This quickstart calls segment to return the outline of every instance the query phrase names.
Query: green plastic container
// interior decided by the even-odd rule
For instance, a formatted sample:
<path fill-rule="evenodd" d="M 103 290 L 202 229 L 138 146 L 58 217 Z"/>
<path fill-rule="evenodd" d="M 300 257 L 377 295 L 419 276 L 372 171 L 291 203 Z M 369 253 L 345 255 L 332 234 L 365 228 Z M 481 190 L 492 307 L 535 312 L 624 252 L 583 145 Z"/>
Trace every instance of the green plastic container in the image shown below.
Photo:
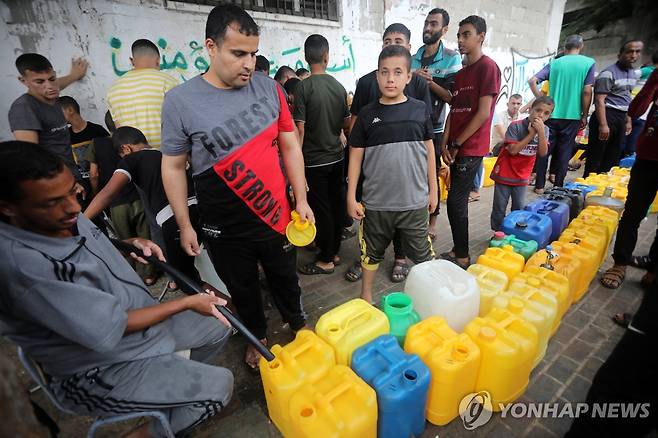
<path fill-rule="evenodd" d="M 407 331 L 413 325 L 420 321 L 420 317 L 417 312 L 413 309 L 413 303 L 411 297 L 404 293 L 400 292 L 394 292 L 382 297 L 382 308 L 389 321 L 391 335 L 395 336 L 400 346 L 403 346 Z"/>
<path fill-rule="evenodd" d="M 499 231 L 494 233 L 494 237 L 490 241 L 489 247 L 502 247 L 506 245 L 511 245 L 514 251 L 515 252 L 522 255 L 526 261 L 538 250 L 538 243 L 534 240 L 525 241 L 517 238 L 513 235 L 506 235 L 502 232 Z"/>

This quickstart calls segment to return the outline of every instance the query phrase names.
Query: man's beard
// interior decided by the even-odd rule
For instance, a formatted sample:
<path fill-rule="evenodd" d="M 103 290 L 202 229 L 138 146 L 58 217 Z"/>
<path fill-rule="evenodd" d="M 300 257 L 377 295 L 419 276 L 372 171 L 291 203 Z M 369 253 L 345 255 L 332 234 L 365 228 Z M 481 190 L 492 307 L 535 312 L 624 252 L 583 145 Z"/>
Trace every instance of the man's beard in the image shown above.
<path fill-rule="evenodd" d="M 427 45 L 431 45 L 436 43 L 441 38 L 441 34 L 440 32 L 436 32 L 436 33 L 429 34 L 425 33 L 423 35 L 423 43 Z"/>

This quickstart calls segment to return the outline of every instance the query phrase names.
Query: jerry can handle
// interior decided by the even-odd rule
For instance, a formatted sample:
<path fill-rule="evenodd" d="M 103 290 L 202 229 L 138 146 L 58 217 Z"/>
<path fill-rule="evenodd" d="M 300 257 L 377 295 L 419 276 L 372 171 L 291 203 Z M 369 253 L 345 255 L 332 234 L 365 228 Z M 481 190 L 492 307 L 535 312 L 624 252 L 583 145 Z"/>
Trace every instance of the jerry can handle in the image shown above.
<path fill-rule="evenodd" d="M 369 314 L 369 309 L 364 309 L 360 311 L 349 317 L 345 322 L 343 326 L 344 328 L 348 328 L 349 327 L 357 320 L 365 316 L 365 320 L 369 320 L 370 319 Z"/>
<path fill-rule="evenodd" d="M 347 382 L 343 381 L 337 386 L 324 396 L 316 393 L 314 400 L 314 405 L 322 407 L 330 417 L 332 422 L 336 424 L 342 421 L 332 404 L 334 400 L 342 395 L 346 392 L 351 388 L 351 382 Z"/>

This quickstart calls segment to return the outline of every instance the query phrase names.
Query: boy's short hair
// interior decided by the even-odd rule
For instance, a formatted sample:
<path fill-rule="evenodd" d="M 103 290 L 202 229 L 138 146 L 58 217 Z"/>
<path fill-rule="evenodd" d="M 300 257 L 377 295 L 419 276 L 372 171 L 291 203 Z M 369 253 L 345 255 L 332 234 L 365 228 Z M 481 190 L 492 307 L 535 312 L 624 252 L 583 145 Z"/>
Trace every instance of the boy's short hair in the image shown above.
<path fill-rule="evenodd" d="M 270 67 L 270 63 L 268 59 L 264 56 L 259 54 L 256 58 L 255 70 L 264 72 L 267 74 L 269 74 Z"/>
<path fill-rule="evenodd" d="M 479 16 L 475 15 L 471 15 L 460 21 L 459 24 L 460 27 L 467 24 L 470 24 L 474 26 L 478 34 L 486 33 L 487 27 L 485 19 Z"/>
<path fill-rule="evenodd" d="M 132 127 L 128 126 L 124 126 L 116 129 L 116 131 L 112 135 L 112 141 L 114 149 L 119 153 L 120 153 L 122 146 L 126 144 L 148 144 L 147 140 L 143 133 L 139 129 Z"/>
<path fill-rule="evenodd" d="M 442 17 L 442 24 L 444 27 L 449 25 L 450 19 L 450 17 L 448 13 L 445 9 L 439 8 L 435 8 L 430 11 L 429 10 L 428 16 L 431 15 L 436 15 L 440 14 Z"/>
<path fill-rule="evenodd" d="M 582 36 L 578 34 L 574 34 L 567 37 L 564 44 L 564 49 L 568 51 L 568 50 L 579 49 L 577 48 L 582 48 L 584 44 Z"/>
<path fill-rule="evenodd" d="M 523 100 L 523 98 L 521 94 L 515 93 L 510 96 L 509 100 L 514 99 L 518 99 Z"/>
<path fill-rule="evenodd" d="M 546 104 L 554 107 L 555 105 L 554 99 L 552 97 L 543 95 L 541 96 L 536 98 L 533 102 L 531 106 L 531 108 L 533 108 L 540 104 Z"/>
<path fill-rule="evenodd" d="M 408 43 L 411 37 L 411 33 L 409 29 L 405 25 L 401 23 L 393 23 L 386 28 L 383 35 L 382 39 L 385 39 L 388 34 L 395 33 L 399 33 L 405 36 Z"/>
<path fill-rule="evenodd" d="M 284 89 L 288 95 L 294 95 L 295 90 L 301 81 L 299 78 L 294 78 L 294 77 L 287 80 L 284 85 Z"/>
<path fill-rule="evenodd" d="M 134 41 L 131 47 L 131 52 L 133 57 L 148 55 L 155 56 L 161 56 L 158 47 L 151 41 L 147 39 L 139 39 Z"/>
<path fill-rule="evenodd" d="M 389 45 L 383 48 L 378 58 L 378 67 L 384 59 L 395 57 L 401 57 L 405 59 L 405 63 L 407 67 L 407 71 L 410 71 L 411 67 L 411 55 L 409 51 L 404 47 L 396 45 Z"/>
<path fill-rule="evenodd" d="M 297 76 L 301 76 L 305 74 L 309 74 L 310 73 L 307 69 L 302 67 L 296 70 L 295 73 Z"/>
<path fill-rule="evenodd" d="M 323 62 L 324 56 L 328 53 L 329 49 L 329 44 L 327 40 L 324 36 L 317 34 L 311 34 L 305 41 L 304 45 L 305 59 L 309 65 L 316 64 L 320 64 Z"/>
<path fill-rule="evenodd" d="M 0 143 L 0 200 L 8 202 L 17 202 L 21 200 L 22 194 L 20 188 L 21 183 L 27 181 L 53 177 L 59 174 L 65 167 L 61 158 L 42 146 L 33 143 L 21 141 L 9 141 Z"/>
<path fill-rule="evenodd" d="M 248 13 L 242 8 L 233 4 L 223 4 L 213 8 L 209 14 L 207 20 L 205 34 L 206 39 L 210 38 L 218 44 L 220 44 L 226 34 L 227 29 L 230 25 L 235 24 L 239 32 L 246 36 L 259 36 L 259 27 Z"/>
<path fill-rule="evenodd" d="M 274 79 L 274 80 L 279 81 L 287 74 L 290 73 L 295 74 L 295 71 L 290 67 L 286 65 L 280 67 L 279 68 L 275 74 Z"/>
<path fill-rule="evenodd" d="M 18 71 L 21 76 L 25 75 L 26 71 L 28 70 L 36 72 L 47 72 L 53 69 L 52 65 L 48 59 L 44 56 L 36 53 L 26 53 L 21 55 L 16 59 L 15 64 Z"/>
<path fill-rule="evenodd" d="M 74 109 L 75 113 L 80 114 L 80 107 L 77 101 L 73 98 L 69 96 L 60 96 L 58 100 L 58 101 L 62 108 L 69 108 Z"/>

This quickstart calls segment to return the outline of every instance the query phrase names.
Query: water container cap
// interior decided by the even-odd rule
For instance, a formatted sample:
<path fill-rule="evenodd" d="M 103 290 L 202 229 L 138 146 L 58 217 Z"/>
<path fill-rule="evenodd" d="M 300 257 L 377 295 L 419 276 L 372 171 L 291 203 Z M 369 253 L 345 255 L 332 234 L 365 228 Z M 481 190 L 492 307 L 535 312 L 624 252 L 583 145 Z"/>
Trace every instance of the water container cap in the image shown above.
<path fill-rule="evenodd" d="M 520 221 L 516 222 L 516 227 L 523 229 L 527 228 L 528 225 L 527 224 L 525 221 Z"/>
<path fill-rule="evenodd" d="M 291 244 L 300 247 L 309 245 L 315 238 L 316 232 L 316 228 L 315 224 L 311 224 L 308 220 L 302 222 L 296 211 L 291 211 L 291 221 L 286 228 L 286 235 Z"/>
<path fill-rule="evenodd" d="M 501 231 L 496 231 L 493 238 L 496 240 L 501 240 L 505 238 L 505 233 Z"/>
<path fill-rule="evenodd" d="M 541 281 L 539 279 L 535 278 L 529 278 L 527 281 L 527 283 L 531 286 L 535 287 L 539 287 L 541 285 Z"/>
<path fill-rule="evenodd" d="M 511 298 L 509 302 L 508 308 L 511 312 L 515 313 L 519 313 L 523 310 L 524 306 L 524 304 L 520 299 L 516 298 Z"/>
<path fill-rule="evenodd" d="M 486 327 L 481 328 L 479 333 L 480 337 L 489 340 L 494 340 L 496 336 L 496 332 L 493 328 L 484 326 Z"/>
<path fill-rule="evenodd" d="M 458 343 L 453 346 L 453 347 L 451 355 L 454 360 L 458 360 L 462 361 L 467 359 L 470 351 L 468 346 L 462 343 Z"/>

